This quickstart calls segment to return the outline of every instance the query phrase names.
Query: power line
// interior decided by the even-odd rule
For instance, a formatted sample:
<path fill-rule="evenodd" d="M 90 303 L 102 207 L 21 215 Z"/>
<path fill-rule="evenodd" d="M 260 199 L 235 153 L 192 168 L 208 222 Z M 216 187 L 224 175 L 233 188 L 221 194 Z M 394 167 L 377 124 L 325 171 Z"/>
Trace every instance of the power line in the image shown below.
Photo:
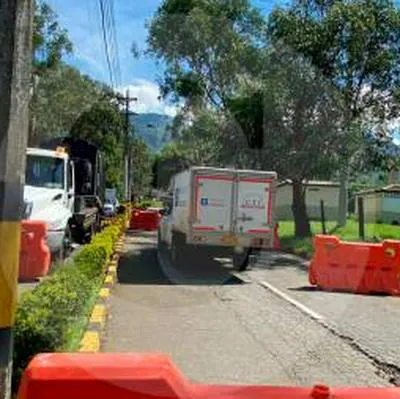
<path fill-rule="evenodd" d="M 109 42 L 107 33 L 109 32 L 109 25 L 107 24 L 106 17 L 105 4 L 104 0 L 99 0 L 99 4 L 101 17 L 101 27 L 103 38 L 105 49 L 106 58 L 110 79 L 110 83 L 113 88 L 115 87 L 115 82 L 114 78 L 113 67 L 111 59 Z"/>
<path fill-rule="evenodd" d="M 117 38 L 116 27 L 115 19 L 114 6 L 115 5 L 114 0 L 106 0 L 106 5 L 107 23 L 109 31 L 109 39 L 111 50 L 111 55 L 113 60 L 113 64 L 114 72 L 117 84 L 121 84 L 121 70 L 120 65 L 119 50 Z"/>

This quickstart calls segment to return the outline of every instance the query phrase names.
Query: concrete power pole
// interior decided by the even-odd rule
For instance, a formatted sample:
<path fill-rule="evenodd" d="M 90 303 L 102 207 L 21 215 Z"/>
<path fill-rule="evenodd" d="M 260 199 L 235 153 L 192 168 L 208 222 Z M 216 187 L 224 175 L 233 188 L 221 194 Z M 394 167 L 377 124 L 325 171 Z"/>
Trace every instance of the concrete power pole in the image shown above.
<path fill-rule="evenodd" d="M 131 197 L 132 175 L 131 169 L 132 165 L 131 154 L 129 145 L 130 122 L 129 117 L 130 113 L 129 108 L 131 102 L 137 102 L 139 98 L 135 97 L 130 97 L 129 89 L 128 89 L 125 96 L 117 96 L 118 100 L 124 104 L 125 122 L 124 130 L 125 140 L 124 168 L 124 186 L 125 200 L 130 201 Z"/>
<path fill-rule="evenodd" d="M 32 57 L 32 32 L 34 8 L 34 0 L 0 0 L 0 155 L 0 331 L 0 399 L 8 399 L 10 395 L 10 387 L 12 364 L 12 332 L 17 294 L 17 280 L 19 263 L 20 229 L 25 163 L 25 157 L 28 129 L 28 106 L 29 100 Z"/>

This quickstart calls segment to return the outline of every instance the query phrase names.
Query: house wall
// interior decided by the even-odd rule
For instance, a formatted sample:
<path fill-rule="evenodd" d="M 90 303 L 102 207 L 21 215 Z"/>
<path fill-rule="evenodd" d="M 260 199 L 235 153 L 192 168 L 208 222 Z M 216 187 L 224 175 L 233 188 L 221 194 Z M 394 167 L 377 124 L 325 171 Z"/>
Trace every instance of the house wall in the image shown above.
<path fill-rule="evenodd" d="M 371 193 L 369 194 L 361 195 L 364 199 L 364 210 L 365 222 L 370 223 L 384 223 L 391 224 L 396 223 L 400 224 L 400 193 Z M 358 215 L 358 204 L 356 201 L 356 215 Z"/>
<path fill-rule="evenodd" d="M 321 220 L 320 201 L 324 201 L 325 214 L 326 220 L 337 220 L 338 214 L 339 192 L 339 187 L 331 186 L 308 186 L 306 192 L 306 200 L 307 212 L 310 219 Z M 291 207 L 292 205 L 292 185 L 286 184 L 277 188 L 276 204 L 275 209 L 278 220 L 293 220 L 293 216 Z"/>
<path fill-rule="evenodd" d="M 385 193 L 382 197 L 381 201 L 380 214 L 380 220 L 384 223 L 392 224 L 395 223 L 400 224 L 400 193 Z"/>
<path fill-rule="evenodd" d="M 381 201 L 380 194 L 376 193 L 369 193 L 367 194 L 362 194 L 364 210 L 364 218 L 365 222 L 370 223 L 376 223 L 380 217 Z M 358 200 L 360 196 L 356 196 L 355 213 L 358 218 L 359 212 Z"/>

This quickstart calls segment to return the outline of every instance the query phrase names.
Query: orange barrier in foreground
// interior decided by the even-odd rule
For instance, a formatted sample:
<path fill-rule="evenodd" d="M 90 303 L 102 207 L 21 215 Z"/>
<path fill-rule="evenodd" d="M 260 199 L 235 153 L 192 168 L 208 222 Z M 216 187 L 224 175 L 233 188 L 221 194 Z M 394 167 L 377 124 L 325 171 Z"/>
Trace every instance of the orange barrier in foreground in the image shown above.
<path fill-rule="evenodd" d="M 393 295 L 400 295 L 400 241 L 386 240 L 381 243 L 368 243 L 346 242 L 341 241 L 335 236 L 317 235 L 314 239 L 315 252 L 309 268 L 309 280 L 311 284 L 316 285 L 325 290 L 340 290 L 358 293 L 387 293 Z"/>
<path fill-rule="evenodd" d="M 310 399 L 400 399 L 400 388 L 331 388 L 321 385 L 317 385 L 312 388 L 302 387 L 245 386 L 237 385 L 208 385 L 194 384 L 188 381 L 174 366 L 166 356 L 160 355 L 112 354 L 58 354 L 40 354 L 33 359 L 25 372 L 19 390 L 18 399 L 41 399 L 46 398 L 69 399 L 86 399 L 90 398 L 103 399 L 221 399 Z M 268 369 L 265 376 L 268 378 Z"/>
<path fill-rule="evenodd" d="M 47 226 L 45 222 L 28 220 L 21 221 L 21 241 L 20 250 L 19 273 L 19 280 L 32 280 L 47 275 L 50 265 L 50 251 L 46 242 Z"/>

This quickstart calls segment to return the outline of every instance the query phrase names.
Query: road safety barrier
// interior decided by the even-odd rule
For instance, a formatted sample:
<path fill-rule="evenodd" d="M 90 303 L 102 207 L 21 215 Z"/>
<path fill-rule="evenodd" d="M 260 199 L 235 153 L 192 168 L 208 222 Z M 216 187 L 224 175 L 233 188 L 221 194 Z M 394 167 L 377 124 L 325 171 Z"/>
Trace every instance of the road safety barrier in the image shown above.
<path fill-rule="evenodd" d="M 140 230 L 144 230 L 153 231 L 158 229 L 161 219 L 161 214 L 157 210 L 153 210 L 133 209 L 131 214 L 130 225 L 130 229 Z"/>
<path fill-rule="evenodd" d="M 204 399 L 208 398 L 219 399 L 288 399 L 327 399 L 331 398 L 340 399 L 390 399 L 399 398 L 400 388 L 333 388 L 323 385 L 317 385 L 311 388 L 305 387 L 244 386 L 238 385 L 210 385 L 194 384 L 187 380 L 165 355 L 110 354 L 64 354 L 58 353 L 38 355 L 33 359 L 25 372 L 19 390 L 18 399 L 41 399 L 46 398 L 69 399 L 85 399 L 89 398 L 104 399 Z"/>
<path fill-rule="evenodd" d="M 309 268 L 309 280 L 311 284 L 316 285 L 325 290 L 339 290 L 360 293 L 385 293 L 393 295 L 400 295 L 400 241 L 386 240 L 381 243 L 369 243 L 347 242 L 340 241 L 336 236 L 317 235 L 314 239 L 315 252 Z"/>
<path fill-rule="evenodd" d="M 21 222 L 21 242 L 20 251 L 19 274 L 19 280 L 24 281 L 36 279 L 40 277 L 46 276 L 49 271 L 51 258 L 50 251 L 46 243 L 47 227 L 46 222 L 27 220 Z"/>

